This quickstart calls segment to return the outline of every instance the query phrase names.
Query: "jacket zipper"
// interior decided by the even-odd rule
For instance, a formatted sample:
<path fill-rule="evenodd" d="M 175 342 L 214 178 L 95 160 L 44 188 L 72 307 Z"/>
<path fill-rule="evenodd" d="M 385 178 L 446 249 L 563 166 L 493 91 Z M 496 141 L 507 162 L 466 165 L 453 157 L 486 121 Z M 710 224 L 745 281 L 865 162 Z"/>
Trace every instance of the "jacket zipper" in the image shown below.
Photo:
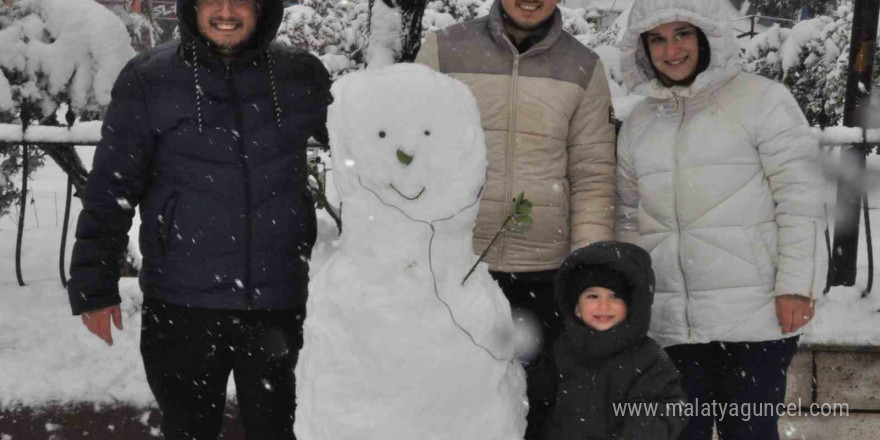
<path fill-rule="evenodd" d="M 168 238 L 174 225 L 176 215 L 176 211 L 180 193 L 179 191 L 175 191 L 169 196 L 168 196 L 163 204 L 158 224 L 158 239 L 160 255 L 166 255 Z"/>
<path fill-rule="evenodd" d="M 502 222 L 503 223 L 509 213 L 509 204 L 513 197 L 513 179 L 515 155 L 516 121 L 517 112 L 516 110 L 518 99 L 518 77 L 519 61 L 522 56 L 507 36 L 504 36 L 505 40 L 508 44 L 514 56 L 511 79 L 510 101 L 507 149 L 506 147 L 507 169 L 506 177 L 507 179 L 505 190 L 505 201 Z M 505 240 L 505 234 L 502 233 L 500 238 L 499 251 L 497 263 L 500 264 L 503 260 L 506 245 Z"/>
<path fill-rule="evenodd" d="M 814 292 L 816 289 L 816 264 L 817 256 L 816 254 L 819 240 L 818 235 L 818 228 L 815 220 L 811 221 L 812 229 L 812 243 L 813 243 L 811 255 L 812 265 L 810 288 L 809 296 L 812 301 L 814 298 Z"/>
<path fill-rule="evenodd" d="M 682 138 L 682 134 L 686 116 L 685 98 L 673 97 L 675 104 L 681 106 L 681 115 L 676 136 L 676 140 L 673 146 L 673 191 L 675 222 L 676 223 L 678 244 L 678 257 L 686 299 L 685 308 L 685 322 L 687 326 L 687 340 L 690 341 L 693 333 L 689 313 L 689 307 L 690 299 L 687 278 L 684 268 L 684 261 L 682 255 L 682 230 L 679 215 L 679 186 L 680 182 L 679 169 L 679 158 L 678 151 Z"/>
<path fill-rule="evenodd" d="M 235 129 L 234 136 L 238 144 L 239 158 L 243 179 L 245 203 L 245 233 L 243 238 L 245 253 L 245 261 L 243 287 L 246 297 L 246 305 L 247 309 L 252 309 L 254 305 L 254 298 L 251 288 L 252 239 L 251 235 L 252 231 L 251 200 L 251 185 L 244 143 L 242 135 L 243 117 L 241 110 L 234 79 L 229 65 L 226 65 L 226 78 L 233 110 L 235 122 Z"/>

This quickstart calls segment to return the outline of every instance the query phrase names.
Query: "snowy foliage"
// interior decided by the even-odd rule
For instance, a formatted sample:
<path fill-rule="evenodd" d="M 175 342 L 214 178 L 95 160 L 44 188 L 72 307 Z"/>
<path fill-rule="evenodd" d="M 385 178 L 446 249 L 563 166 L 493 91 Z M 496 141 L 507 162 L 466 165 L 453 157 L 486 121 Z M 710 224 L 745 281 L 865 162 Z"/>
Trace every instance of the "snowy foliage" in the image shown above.
<path fill-rule="evenodd" d="M 305 0 L 299 5 L 291 6 L 285 9 L 283 21 L 277 37 L 277 41 L 306 50 L 318 56 L 334 76 L 362 67 L 365 61 L 365 51 L 368 35 L 368 0 Z"/>
<path fill-rule="evenodd" d="M 438 14 L 446 14 L 455 22 L 468 21 L 487 14 L 492 2 L 487 0 L 435 0 L 428 3 L 426 9 L 426 16 L 428 11 Z"/>
<path fill-rule="evenodd" d="M 84 120 L 99 119 L 109 103 L 111 88 L 123 66 L 134 54 L 127 31 L 121 20 L 109 10 L 92 0 L 19 0 L 6 7 L 0 2 L 0 123 L 11 123 L 23 119 L 45 124 L 58 124 L 55 115 L 59 105 L 66 103 Z M 20 192 L 13 182 L 12 176 L 19 174 L 22 164 L 22 152 L 19 146 L 0 146 L 0 215 L 7 213 Z M 31 147 L 29 156 L 31 168 L 36 169 L 42 163 L 40 150 Z"/>
<path fill-rule="evenodd" d="M 158 23 L 149 19 L 142 14 L 133 12 L 117 11 L 117 14 L 125 26 L 129 34 L 131 45 L 134 49 L 140 52 L 156 46 L 161 40 L 163 29 Z"/>
<path fill-rule="evenodd" d="M 802 9 L 806 8 L 807 12 L 813 17 L 832 11 L 838 2 L 835 0 L 752 0 L 750 3 L 754 6 L 755 10 L 762 15 L 773 17 L 778 17 L 794 19 L 799 18 L 801 13 Z"/>
<path fill-rule="evenodd" d="M 10 213 L 17 204 L 21 195 L 21 189 L 18 187 L 12 177 L 20 174 L 23 162 L 23 149 L 17 146 L 11 147 L 0 147 L 0 218 Z M 35 148 L 28 148 L 29 169 L 33 170 L 42 166 L 44 162 L 44 156 L 40 151 Z"/>
<path fill-rule="evenodd" d="M 112 85 L 125 63 L 134 55 L 125 26 L 112 12 L 92 0 L 21 0 L 13 3 L 11 7 L 0 7 L 0 69 L 5 77 L 0 92 L 0 97 L 11 96 L 15 108 L 8 108 L 8 101 L 0 104 L 0 122 L 11 122 L 24 101 L 28 103 L 36 121 L 52 116 L 60 103 L 69 102 L 74 111 L 86 119 L 93 119 L 99 116 L 109 103 Z"/>
<path fill-rule="evenodd" d="M 566 31 L 575 36 L 585 45 L 589 45 L 598 33 L 598 27 L 596 23 L 587 20 L 587 12 L 583 9 L 571 9 L 559 6 L 563 19 L 563 27 Z"/>
<path fill-rule="evenodd" d="M 437 31 L 459 22 L 468 21 L 483 16 L 487 15 L 492 2 L 488 0 L 436 0 L 428 2 L 426 8 L 422 23 L 423 25 L 423 34 Z"/>
<path fill-rule="evenodd" d="M 751 41 L 746 49 L 744 60 L 746 70 L 781 82 L 787 86 L 798 101 L 811 124 L 823 127 L 838 125 L 842 120 L 848 67 L 849 45 L 853 15 L 851 2 L 846 2 L 829 16 L 822 16 L 799 22 L 791 29 L 785 29 L 775 26 L 760 34 Z M 874 78 L 878 77 L 880 65 L 876 60 L 879 52 L 875 52 L 875 69 Z"/>

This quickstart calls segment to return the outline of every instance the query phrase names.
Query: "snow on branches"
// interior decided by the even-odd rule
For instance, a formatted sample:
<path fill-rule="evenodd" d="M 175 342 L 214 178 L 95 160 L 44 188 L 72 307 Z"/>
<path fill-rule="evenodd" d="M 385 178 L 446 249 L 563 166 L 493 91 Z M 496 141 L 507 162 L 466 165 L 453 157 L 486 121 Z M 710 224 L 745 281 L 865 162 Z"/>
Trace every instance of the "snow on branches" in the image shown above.
<path fill-rule="evenodd" d="M 852 30 L 853 12 L 852 1 L 844 3 L 829 16 L 822 16 L 799 22 L 791 29 L 785 29 L 775 26 L 756 36 L 746 47 L 744 62 L 746 70 L 781 82 L 789 88 L 799 103 L 811 125 L 825 127 L 838 125 L 842 121 L 847 77 L 850 35 Z M 880 71 L 880 63 L 875 62 L 875 79 Z M 875 60 L 880 52 L 875 51 Z"/>
<path fill-rule="evenodd" d="M 68 101 L 73 111 L 88 119 L 98 118 L 109 103 L 112 85 L 124 65 L 134 54 L 126 28 L 112 12 L 92 0 L 19 0 L 8 6 L 0 6 L 0 68 L 4 79 L 0 81 L 0 122 L 12 122 L 23 105 L 27 104 L 34 120 L 42 120 L 52 117 L 60 103 Z M 14 105 L 9 106 L 10 98 Z"/>
<path fill-rule="evenodd" d="M 317 55 L 334 76 L 362 67 L 365 61 L 365 49 L 367 44 L 368 18 L 368 0 L 305 0 L 299 5 L 291 6 L 285 9 L 283 20 L 276 39 L 282 43 L 301 48 Z"/>
<path fill-rule="evenodd" d="M 33 122 L 48 125 L 58 125 L 55 114 L 63 103 L 84 120 L 100 119 L 110 101 L 112 87 L 124 64 L 136 54 L 130 45 L 129 34 L 124 23 L 115 14 L 94 0 L 16 0 L 9 5 L 0 2 L 0 124 Z M 20 194 L 11 177 L 20 174 L 24 159 L 22 148 L 8 143 L 0 146 L 0 216 L 8 213 L 14 201 Z M 28 158 L 31 169 L 35 169 L 43 163 L 43 151 L 36 148 L 29 148 Z"/>

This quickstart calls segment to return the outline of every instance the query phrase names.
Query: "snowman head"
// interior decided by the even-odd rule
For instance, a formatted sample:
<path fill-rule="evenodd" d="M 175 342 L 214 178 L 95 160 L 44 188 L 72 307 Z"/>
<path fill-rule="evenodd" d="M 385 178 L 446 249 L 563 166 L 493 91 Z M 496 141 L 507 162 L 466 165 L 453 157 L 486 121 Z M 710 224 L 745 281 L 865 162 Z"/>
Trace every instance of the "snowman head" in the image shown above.
<path fill-rule="evenodd" d="M 333 85 L 334 104 L 329 109 L 328 120 L 335 177 L 343 204 L 355 198 L 367 197 L 400 210 L 415 219 L 429 221 L 450 217 L 469 206 L 475 206 L 486 177 L 487 158 L 477 105 L 467 86 L 458 81 L 420 65 L 398 64 L 380 70 L 359 72 L 347 75 Z"/>

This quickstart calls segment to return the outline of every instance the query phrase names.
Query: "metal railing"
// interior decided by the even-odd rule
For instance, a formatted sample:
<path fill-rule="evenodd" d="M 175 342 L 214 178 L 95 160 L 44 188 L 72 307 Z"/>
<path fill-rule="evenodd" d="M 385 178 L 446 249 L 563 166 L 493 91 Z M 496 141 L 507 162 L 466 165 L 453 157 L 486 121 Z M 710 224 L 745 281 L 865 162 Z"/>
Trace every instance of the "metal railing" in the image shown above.
<path fill-rule="evenodd" d="M 17 226 L 15 264 L 17 280 L 20 286 L 26 286 L 22 272 L 21 261 L 30 169 L 28 154 L 31 148 L 38 148 L 43 150 L 64 170 L 68 177 L 59 256 L 59 275 L 63 286 L 67 288 L 67 273 L 65 258 L 73 191 L 75 187 L 79 191 L 84 191 L 87 173 L 82 165 L 66 166 L 58 159 L 65 155 L 76 154 L 74 148 L 79 147 L 96 147 L 100 140 L 101 120 L 76 124 L 70 127 L 31 125 L 25 130 L 22 125 L 12 124 L 0 124 L 0 146 L 20 147 L 23 153 L 21 191 L 19 202 L 19 220 Z M 310 142 L 307 151 L 307 156 L 309 163 L 309 173 L 315 177 L 316 185 L 308 188 L 318 200 L 322 208 L 326 209 L 341 230 L 341 220 L 338 213 L 326 199 L 324 174 L 327 170 L 326 166 L 319 158 L 319 153 L 328 149 L 326 145 Z"/>
<path fill-rule="evenodd" d="M 743 32 L 735 37 L 739 38 L 749 37 L 750 39 L 759 34 L 756 30 L 756 25 L 759 20 L 764 20 L 769 21 L 773 24 L 782 23 L 793 24 L 799 22 L 796 20 L 783 18 L 758 15 L 750 15 L 737 18 L 731 20 L 731 23 L 748 20 L 750 23 L 749 31 Z"/>

